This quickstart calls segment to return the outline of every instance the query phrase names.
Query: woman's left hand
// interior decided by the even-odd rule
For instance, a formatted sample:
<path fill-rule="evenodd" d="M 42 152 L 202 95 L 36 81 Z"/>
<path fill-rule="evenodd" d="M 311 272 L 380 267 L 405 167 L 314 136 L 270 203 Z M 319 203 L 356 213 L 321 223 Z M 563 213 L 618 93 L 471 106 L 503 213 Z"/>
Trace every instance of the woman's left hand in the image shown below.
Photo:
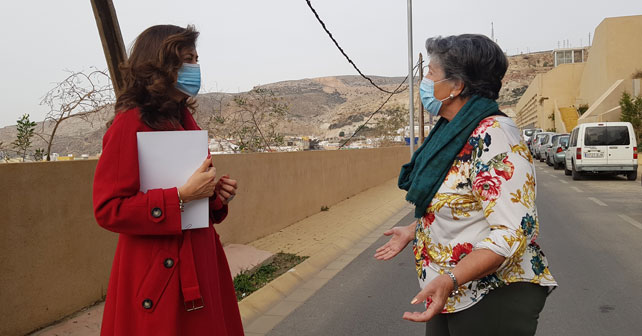
<path fill-rule="evenodd" d="M 428 306 L 426 310 L 422 312 L 405 312 L 403 315 L 403 319 L 416 322 L 425 322 L 442 312 L 449 296 L 453 289 L 453 285 L 452 281 L 448 275 L 443 274 L 437 277 L 427 284 L 415 297 L 411 303 L 414 304 L 423 304 L 424 300 L 428 300 Z"/>
<path fill-rule="evenodd" d="M 216 190 L 216 194 L 220 197 L 223 204 L 227 204 L 235 197 L 238 184 L 236 180 L 230 179 L 228 175 L 223 175 L 217 182 L 215 190 Z"/>

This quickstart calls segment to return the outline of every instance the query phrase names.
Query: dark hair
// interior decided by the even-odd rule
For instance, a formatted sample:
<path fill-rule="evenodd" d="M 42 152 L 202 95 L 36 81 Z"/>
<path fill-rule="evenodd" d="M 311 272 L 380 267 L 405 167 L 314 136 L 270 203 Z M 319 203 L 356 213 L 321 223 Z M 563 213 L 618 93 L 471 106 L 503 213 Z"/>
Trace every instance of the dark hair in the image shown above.
<path fill-rule="evenodd" d="M 463 35 L 443 37 L 439 36 L 427 39 L 426 44 L 427 53 L 442 67 L 445 72 L 446 78 L 460 80 L 465 84 L 460 96 L 465 97 L 477 95 L 494 100 L 498 98 L 504 76 L 508 66 L 508 60 L 499 46 L 489 38 L 483 35 L 471 34 L 463 34 Z"/>
<path fill-rule="evenodd" d="M 178 71 L 183 63 L 181 52 L 186 48 L 191 48 L 195 46 L 199 34 L 192 25 L 185 28 L 172 25 L 157 25 L 149 28 L 142 32 L 136 39 L 131 49 L 129 59 L 120 66 L 124 79 L 124 89 L 117 99 L 115 108 L 116 114 L 135 107 L 140 108 L 141 119 L 149 126 L 155 129 L 162 129 L 169 124 L 175 126 L 181 122 L 181 110 L 186 107 L 192 109 L 195 103 L 191 98 L 180 102 L 174 101 L 168 94 L 176 82 Z"/>

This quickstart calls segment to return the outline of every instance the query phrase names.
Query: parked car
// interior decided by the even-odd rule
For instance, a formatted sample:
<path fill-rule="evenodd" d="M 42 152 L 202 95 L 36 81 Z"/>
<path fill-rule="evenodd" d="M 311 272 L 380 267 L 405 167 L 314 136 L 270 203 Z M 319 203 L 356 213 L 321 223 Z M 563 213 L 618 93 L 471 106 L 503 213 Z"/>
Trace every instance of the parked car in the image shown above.
<path fill-rule="evenodd" d="M 600 122 L 598 123 L 587 123 L 578 125 L 572 130 L 568 148 L 565 154 L 565 175 L 572 175 L 574 180 L 581 179 L 585 173 L 601 173 L 606 172 L 616 174 L 624 174 L 628 180 L 633 181 L 637 179 L 638 157 L 636 135 L 630 122 Z"/>
<path fill-rule="evenodd" d="M 554 169 L 561 169 L 564 163 L 565 157 L 565 152 L 568 146 L 569 134 L 568 133 L 564 134 L 558 134 L 552 136 L 552 145 L 546 148 L 546 158 L 545 160 L 548 165 L 554 167 Z"/>
<path fill-rule="evenodd" d="M 529 143 L 529 142 L 535 134 L 542 132 L 542 129 L 538 128 L 530 128 L 522 130 L 522 137 L 525 143 Z"/>
<path fill-rule="evenodd" d="M 551 135 L 556 133 L 550 132 L 539 132 L 541 133 L 537 133 L 535 137 L 535 141 L 531 144 L 531 150 L 535 159 L 537 159 L 541 161 L 543 161 L 543 156 L 544 152 L 541 149 L 543 143 L 548 143 L 549 137 Z"/>
<path fill-rule="evenodd" d="M 531 152 L 531 154 L 533 154 L 532 150 L 532 146 L 533 138 L 534 140 L 536 134 L 542 132 L 542 130 L 538 128 L 529 128 L 527 129 L 523 129 L 522 131 L 522 135 L 523 141 L 524 141 Z"/>

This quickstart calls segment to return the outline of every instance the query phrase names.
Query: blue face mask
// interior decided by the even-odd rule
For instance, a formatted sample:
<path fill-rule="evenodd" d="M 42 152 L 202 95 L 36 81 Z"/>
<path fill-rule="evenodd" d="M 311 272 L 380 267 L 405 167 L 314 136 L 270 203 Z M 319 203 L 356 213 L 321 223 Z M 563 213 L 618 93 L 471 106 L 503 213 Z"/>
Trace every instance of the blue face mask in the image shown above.
<path fill-rule="evenodd" d="M 196 96 L 200 89 L 201 83 L 201 77 L 200 66 L 199 64 L 183 63 L 182 67 L 179 69 L 178 74 L 177 82 L 175 86 L 178 90 L 192 97 Z"/>
<path fill-rule="evenodd" d="M 443 79 L 437 82 L 431 80 L 424 77 L 421 82 L 420 87 L 420 96 L 424 107 L 432 116 L 437 116 L 442 105 L 442 102 L 453 97 L 452 95 L 442 100 L 437 99 L 434 95 L 434 85 L 437 83 L 447 80 L 448 79 Z"/>

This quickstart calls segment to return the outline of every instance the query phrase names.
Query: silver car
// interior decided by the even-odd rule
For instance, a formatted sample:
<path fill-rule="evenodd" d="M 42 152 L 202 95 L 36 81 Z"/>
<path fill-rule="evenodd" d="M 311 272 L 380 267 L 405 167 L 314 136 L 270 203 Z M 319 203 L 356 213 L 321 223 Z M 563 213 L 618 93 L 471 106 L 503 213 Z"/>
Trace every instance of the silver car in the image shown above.
<path fill-rule="evenodd" d="M 544 145 L 550 144 L 550 136 L 556 134 L 553 132 L 542 132 L 537 134 L 536 134 L 534 143 L 532 145 L 533 156 L 541 162 L 544 161 L 545 149 Z"/>
<path fill-rule="evenodd" d="M 558 134 L 552 136 L 552 142 L 550 146 L 547 146 L 546 151 L 545 160 L 548 165 L 554 167 L 554 169 L 561 169 L 564 164 L 565 158 L 565 151 L 568 146 L 569 134 Z"/>

